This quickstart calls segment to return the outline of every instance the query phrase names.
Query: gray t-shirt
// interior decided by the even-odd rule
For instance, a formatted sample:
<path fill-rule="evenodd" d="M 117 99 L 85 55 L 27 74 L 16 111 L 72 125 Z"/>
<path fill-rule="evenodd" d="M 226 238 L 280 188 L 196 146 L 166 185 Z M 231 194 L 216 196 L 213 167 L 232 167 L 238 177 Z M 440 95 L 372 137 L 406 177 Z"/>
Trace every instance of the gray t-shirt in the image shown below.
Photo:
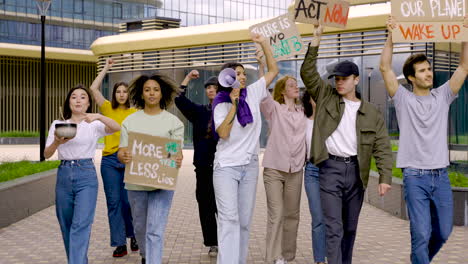
<path fill-rule="evenodd" d="M 399 150 L 397 156 L 397 168 L 403 168 L 409 167 L 420 169 L 434 169 L 447 167 L 449 164 L 449 160 L 447 136 L 448 114 L 450 105 L 457 97 L 451 90 L 448 81 L 438 88 L 432 89 L 430 95 L 424 96 L 418 96 L 408 90 L 400 85 L 393 98 L 400 130 L 399 145 Z"/>

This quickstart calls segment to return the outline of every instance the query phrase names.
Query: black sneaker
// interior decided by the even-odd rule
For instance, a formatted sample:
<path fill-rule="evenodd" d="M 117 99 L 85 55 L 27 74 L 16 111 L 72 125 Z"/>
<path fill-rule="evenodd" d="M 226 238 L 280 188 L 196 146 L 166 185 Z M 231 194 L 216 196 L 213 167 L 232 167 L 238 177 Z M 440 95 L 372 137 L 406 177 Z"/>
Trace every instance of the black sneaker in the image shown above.
<path fill-rule="evenodd" d="M 118 246 L 114 251 L 113 253 L 113 257 L 122 257 L 126 255 L 127 255 L 127 246 L 125 245 L 121 245 L 123 246 Z"/>
<path fill-rule="evenodd" d="M 138 251 L 139 249 L 138 243 L 137 242 L 135 238 L 136 237 L 132 237 L 130 241 L 130 247 L 132 251 Z"/>
<path fill-rule="evenodd" d="M 211 246 L 208 252 L 208 255 L 211 257 L 216 257 L 218 253 L 218 246 Z"/>
<path fill-rule="evenodd" d="M 141 260 L 141 264 L 146 264 L 145 258 L 142 258 Z"/>

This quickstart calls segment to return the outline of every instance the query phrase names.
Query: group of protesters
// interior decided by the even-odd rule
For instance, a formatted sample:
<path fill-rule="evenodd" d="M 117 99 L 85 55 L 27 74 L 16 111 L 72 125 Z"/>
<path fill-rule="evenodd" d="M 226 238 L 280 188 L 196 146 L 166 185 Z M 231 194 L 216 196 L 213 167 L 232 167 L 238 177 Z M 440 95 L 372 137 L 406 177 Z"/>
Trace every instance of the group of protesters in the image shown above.
<path fill-rule="evenodd" d="M 266 73 L 261 62 L 261 77 L 248 85 L 246 70 L 242 64 L 235 62 L 224 64 L 221 69 L 233 69 L 240 87 L 223 87 L 215 76 L 209 78 L 204 85 L 209 104 L 198 104 L 185 97 L 190 81 L 199 77 L 198 71 L 190 70 L 180 86 L 167 76 L 159 74 L 141 75 L 129 83 L 115 83 L 110 102 L 100 93 L 100 84 L 113 63 L 110 58 L 89 89 L 79 85 L 70 90 L 64 103 L 63 120 L 55 120 L 51 125 L 44 155 L 49 159 L 56 150 L 61 161 L 58 171 L 56 189 L 56 213 L 61 230 L 68 262 L 72 264 L 86 264 L 88 247 L 97 199 L 98 183 L 93 160 L 98 138 L 105 136 L 101 172 L 107 204 L 111 246 L 115 248 L 112 256 L 121 257 L 127 254 L 127 237 L 132 251 L 140 251 L 141 263 L 162 263 L 165 231 L 174 191 L 124 183 L 125 165 L 132 160 L 128 137 L 133 132 L 179 140 L 184 139 L 184 123 L 167 110 L 173 103 L 193 126 L 194 163 L 196 179 L 196 195 L 204 243 L 210 256 L 216 257 L 219 264 L 247 263 L 251 223 L 255 205 L 259 168 L 259 140 L 263 115 L 269 124 L 269 136 L 263 159 L 263 178 L 267 202 L 265 262 L 281 264 L 295 259 L 303 181 L 312 220 L 311 235 L 314 263 L 351 264 L 359 217 L 373 157 L 379 173 L 378 193 L 383 197 L 391 188 L 393 158 L 385 120 L 377 108 L 362 98 L 357 90 L 360 69 L 354 62 L 346 60 L 338 63 L 327 78 L 334 78 L 335 87 L 321 78 L 317 70 L 317 58 L 323 28 L 316 26 L 300 72 L 306 90 L 301 97 L 296 77 L 286 75 L 276 80 L 272 95 L 268 90 L 280 71 L 264 36 L 253 34 L 251 39 L 261 47 L 261 55 L 266 63 Z M 429 263 L 449 237 L 452 230 L 453 207 L 452 194 L 447 172 L 448 161 L 447 130 L 449 106 L 456 98 L 468 74 L 468 44 L 463 41 L 459 66 L 448 82 L 433 90 L 433 73 L 428 58 L 422 54 L 412 54 L 403 65 L 403 74 L 412 88 L 412 92 L 399 84 L 392 68 L 393 45 L 391 32 L 397 25 L 391 16 L 387 22 L 388 38 L 381 55 L 380 68 L 387 91 L 394 102 L 400 130 L 400 141 L 396 166 L 403 169 L 405 197 L 410 221 L 411 241 L 411 263 L 416 264 Z M 55 124 L 77 123 L 77 133 L 72 139 L 55 135 Z M 91 112 L 94 98 L 102 114 Z M 176 156 L 176 165 L 180 168 L 183 157 Z"/>

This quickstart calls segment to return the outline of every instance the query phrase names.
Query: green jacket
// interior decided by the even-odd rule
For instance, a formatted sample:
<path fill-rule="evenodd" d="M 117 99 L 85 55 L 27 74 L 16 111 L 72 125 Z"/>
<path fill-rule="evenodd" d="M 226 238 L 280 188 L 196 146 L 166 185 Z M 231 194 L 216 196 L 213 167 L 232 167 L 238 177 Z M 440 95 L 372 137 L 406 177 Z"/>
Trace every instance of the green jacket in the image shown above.
<path fill-rule="evenodd" d="M 326 139 L 335 131 L 339 124 L 345 109 L 345 104 L 342 98 L 333 87 L 321 79 L 316 67 L 317 61 L 318 47 L 309 46 L 305 59 L 301 68 L 301 77 L 308 91 L 317 104 L 312 138 L 311 155 L 311 162 L 317 165 L 329 158 L 328 153 L 325 143 Z M 357 153 L 361 179 L 365 189 L 367 185 L 370 171 L 371 156 L 374 156 L 380 176 L 379 183 L 384 183 L 391 184 L 392 180 L 392 168 L 393 162 L 390 142 L 389 138 L 383 117 L 378 109 L 373 105 L 366 101 L 362 100 L 361 105 L 357 113 L 356 124 L 357 146 L 358 144 Z"/>

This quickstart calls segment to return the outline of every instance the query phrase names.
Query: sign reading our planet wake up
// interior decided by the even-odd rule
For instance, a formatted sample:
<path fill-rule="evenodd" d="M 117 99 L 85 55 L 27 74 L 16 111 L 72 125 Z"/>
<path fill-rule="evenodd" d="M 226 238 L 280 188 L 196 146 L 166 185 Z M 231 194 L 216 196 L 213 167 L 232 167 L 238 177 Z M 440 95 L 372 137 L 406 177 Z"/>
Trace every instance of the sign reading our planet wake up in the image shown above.
<path fill-rule="evenodd" d="M 152 187 L 159 189 L 175 190 L 177 181 L 178 172 L 179 170 L 176 165 L 175 158 L 181 154 L 181 141 L 177 140 L 137 133 L 133 132 L 129 132 L 128 143 L 128 149 L 131 153 L 133 159 L 125 166 L 125 173 L 124 182 L 132 184 Z"/>
<path fill-rule="evenodd" d="M 392 38 L 394 42 L 459 42 L 468 40 L 468 28 L 463 27 L 464 16 L 468 14 L 468 0 L 391 0 L 392 13 L 397 23 L 397 28 L 393 29 Z"/>

